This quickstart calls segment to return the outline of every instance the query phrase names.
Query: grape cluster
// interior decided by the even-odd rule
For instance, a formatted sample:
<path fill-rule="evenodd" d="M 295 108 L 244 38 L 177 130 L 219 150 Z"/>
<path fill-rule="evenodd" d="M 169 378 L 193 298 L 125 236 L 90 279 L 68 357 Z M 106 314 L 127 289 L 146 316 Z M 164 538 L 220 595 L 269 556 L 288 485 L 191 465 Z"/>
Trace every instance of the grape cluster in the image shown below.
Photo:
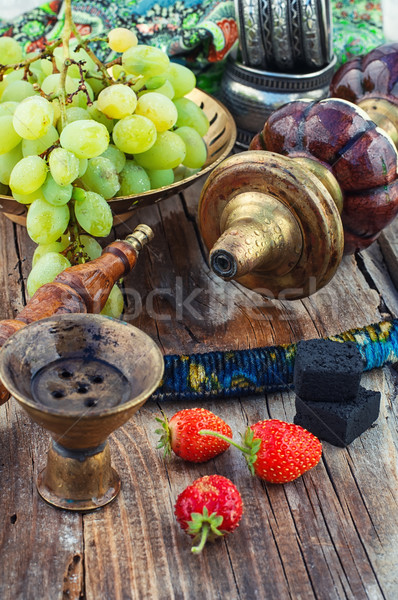
<path fill-rule="evenodd" d="M 135 33 L 121 27 L 109 32 L 107 42 L 113 51 L 122 54 L 110 65 L 102 65 L 81 38 L 69 40 L 69 51 L 65 52 L 60 40 L 40 54 L 31 54 L 24 58 L 19 44 L 11 37 L 0 37 L 0 185 L 2 193 L 11 193 L 17 202 L 28 205 L 27 232 L 37 244 L 28 281 L 28 293 L 32 296 L 40 286 L 51 281 L 68 266 L 98 257 L 102 248 L 94 238 L 108 236 L 114 222 L 108 200 L 118 196 L 130 196 L 168 185 L 179 179 L 182 164 L 187 174 L 200 169 L 206 161 L 207 153 L 203 137 L 210 126 L 202 109 L 185 96 L 195 87 L 195 76 L 188 68 L 170 61 L 167 55 L 156 47 L 139 45 Z M 123 299 L 119 288 L 114 287 L 105 311 L 109 314 L 122 313 Z"/>

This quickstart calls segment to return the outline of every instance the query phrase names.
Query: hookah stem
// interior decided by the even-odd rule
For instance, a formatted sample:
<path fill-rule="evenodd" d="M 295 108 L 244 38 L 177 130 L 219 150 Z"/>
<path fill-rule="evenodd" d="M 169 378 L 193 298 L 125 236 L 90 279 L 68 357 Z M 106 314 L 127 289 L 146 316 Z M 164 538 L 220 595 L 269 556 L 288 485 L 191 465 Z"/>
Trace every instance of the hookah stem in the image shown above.
<path fill-rule="evenodd" d="M 0 349 L 11 335 L 28 324 L 57 314 L 74 313 L 99 313 L 104 306 L 114 284 L 122 277 L 128 274 L 135 266 L 140 251 L 153 237 L 153 231 L 146 225 L 141 224 L 123 240 L 117 240 L 106 247 L 99 258 L 67 269 L 58 275 L 53 282 L 41 286 L 15 319 L 0 321 Z M 0 381 L 0 406 L 9 399 L 9 394 Z"/>

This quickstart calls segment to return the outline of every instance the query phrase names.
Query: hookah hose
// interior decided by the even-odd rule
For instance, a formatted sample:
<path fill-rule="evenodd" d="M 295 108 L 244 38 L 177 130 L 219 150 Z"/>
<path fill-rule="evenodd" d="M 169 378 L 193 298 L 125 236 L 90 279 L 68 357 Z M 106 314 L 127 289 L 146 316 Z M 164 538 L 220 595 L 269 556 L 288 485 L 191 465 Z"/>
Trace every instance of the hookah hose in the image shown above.
<path fill-rule="evenodd" d="M 209 399 L 217 399 L 286 391 L 292 388 L 294 364 L 297 344 L 293 344 L 229 351 L 215 351 L 201 354 L 183 355 L 165 355 L 165 371 L 162 383 L 151 399 L 161 401 L 169 399 L 198 401 Z M 355 328 L 327 338 L 339 342 L 354 342 L 360 351 L 364 362 L 364 371 L 398 362 L 398 318 L 390 321 L 383 321 L 360 328 Z"/>

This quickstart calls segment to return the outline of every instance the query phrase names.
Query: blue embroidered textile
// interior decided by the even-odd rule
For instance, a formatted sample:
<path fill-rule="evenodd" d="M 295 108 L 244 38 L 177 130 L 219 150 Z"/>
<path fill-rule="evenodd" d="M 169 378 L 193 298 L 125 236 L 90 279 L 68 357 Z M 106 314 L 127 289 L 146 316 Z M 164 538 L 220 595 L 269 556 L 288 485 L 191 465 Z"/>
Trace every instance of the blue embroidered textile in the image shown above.
<path fill-rule="evenodd" d="M 152 397 L 155 400 L 197 400 L 235 397 L 279 391 L 285 391 L 291 388 L 296 350 L 296 344 L 285 345 L 223 352 L 219 351 L 192 355 L 165 355 L 165 374 L 161 385 Z M 353 329 L 328 338 L 342 343 L 349 341 L 355 342 L 363 357 L 365 371 L 391 363 L 398 362 L 398 319 L 391 321 L 384 321 L 361 328 Z"/>

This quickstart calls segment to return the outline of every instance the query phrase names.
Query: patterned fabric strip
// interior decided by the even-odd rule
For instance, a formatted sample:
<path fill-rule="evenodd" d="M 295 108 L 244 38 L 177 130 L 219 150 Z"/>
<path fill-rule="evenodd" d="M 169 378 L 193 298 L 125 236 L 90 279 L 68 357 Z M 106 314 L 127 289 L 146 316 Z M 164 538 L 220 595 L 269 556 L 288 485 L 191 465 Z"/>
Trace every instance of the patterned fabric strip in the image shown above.
<path fill-rule="evenodd" d="M 165 355 L 165 374 L 161 385 L 151 398 L 155 400 L 195 400 L 227 398 L 281 391 L 285 391 L 291 388 L 296 350 L 296 344 L 242 350 L 188 355 Z M 359 349 L 364 360 L 364 372 L 389 363 L 398 362 L 398 319 L 390 321 L 384 321 L 361 328 L 352 329 L 328 338 L 343 343 L 349 341 L 354 342 Z"/>
<path fill-rule="evenodd" d="M 197 74 L 199 87 L 211 93 L 217 93 L 223 72 L 223 61 L 237 41 L 238 37 L 234 0 L 105 0 L 72 0 L 74 20 L 81 34 L 104 37 L 109 29 L 117 27 L 135 27 L 140 43 L 158 46 L 176 60 L 187 63 Z M 338 65 L 357 55 L 366 53 L 384 41 L 382 22 L 381 3 L 364 0 L 331 0 L 333 23 L 333 45 Z M 42 48 L 46 43 L 60 36 L 64 20 L 64 9 L 62 0 L 52 0 L 18 17 L 11 22 L 0 21 L 0 35 L 11 35 L 19 41 L 27 53 Z M 93 43 L 94 52 L 104 61 L 112 60 L 115 56 L 103 42 Z"/>

